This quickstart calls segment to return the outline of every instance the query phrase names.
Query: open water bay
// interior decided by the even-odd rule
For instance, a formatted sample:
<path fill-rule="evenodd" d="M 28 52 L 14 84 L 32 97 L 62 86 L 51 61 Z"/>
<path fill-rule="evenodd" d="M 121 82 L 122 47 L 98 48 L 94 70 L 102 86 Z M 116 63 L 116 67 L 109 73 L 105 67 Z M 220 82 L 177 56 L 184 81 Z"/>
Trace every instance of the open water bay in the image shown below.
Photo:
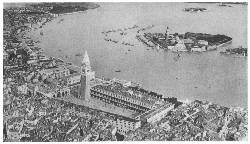
<path fill-rule="evenodd" d="M 105 41 L 102 32 L 108 30 L 129 27 L 135 25 L 142 26 L 152 25 L 164 27 L 169 26 L 173 32 L 198 32 L 216 34 L 224 34 L 234 38 L 231 47 L 236 47 L 240 45 L 247 48 L 247 6 L 239 5 L 231 5 L 234 7 L 220 7 L 215 4 L 177 3 L 101 3 L 99 8 L 80 13 L 76 13 L 60 16 L 48 24 L 44 27 L 40 45 L 44 50 L 47 55 L 52 56 L 59 57 L 76 65 L 80 66 L 82 56 L 74 56 L 78 53 L 83 53 L 87 50 L 91 61 L 92 69 L 97 72 L 97 76 L 103 76 L 109 78 L 117 77 L 116 78 L 134 81 L 141 83 L 146 88 L 161 93 L 168 97 L 176 97 L 183 100 L 188 99 L 192 100 L 196 99 L 201 100 L 206 100 L 227 106 L 236 106 L 247 107 L 247 58 L 238 58 L 220 55 L 220 50 L 202 53 L 181 53 L 179 60 L 175 60 L 176 54 L 170 51 L 151 49 L 149 50 L 143 45 L 132 35 L 126 39 L 136 45 L 132 47 Z M 187 7 L 203 7 L 208 9 L 208 12 L 192 13 L 188 13 L 181 10 Z M 165 28 L 158 31 L 164 32 Z M 114 72 L 119 69 L 122 72 Z"/>

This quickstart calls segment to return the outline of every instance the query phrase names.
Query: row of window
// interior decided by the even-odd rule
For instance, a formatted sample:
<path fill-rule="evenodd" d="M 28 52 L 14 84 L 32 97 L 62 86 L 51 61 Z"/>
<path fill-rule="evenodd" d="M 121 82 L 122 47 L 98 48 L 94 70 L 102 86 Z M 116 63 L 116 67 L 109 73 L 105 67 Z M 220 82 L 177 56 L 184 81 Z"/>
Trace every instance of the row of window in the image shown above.
<path fill-rule="evenodd" d="M 130 98 L 115 94 L 111 92 L 104 91 L 96 88 L 92 88 L 92 90 L 93 90 L 100 93 L 110 96 L 115 97 L 113 98 L 118 98 L 120 100 L 127 101 L 134 104 L 144 107 L 150 108 L 151 110 L 152 106 L 144 103 L 140 101 L 135 100 Z"/>
<path fill-rule="evenodd" d="M 70 74 L 69 70 L 62 70 L 64 71 L 55 72 L 56 77 L 64 77 L 69 75 Z"/>
<path fill-rule="evenodd" d="M 70 95 L 70 90 L 68 89 L 63 89 L 65 90 L 61 90 L 55 94 L 53 94 L 53 97 L 58 97 L 56 98 L 64 97 Z"/>
<path fill-rule="evenodd" d="M 121 130 L 124 132 L 126 132 L 130 130 L 134 130 L 135 126 L 135 124 L 136 123 L 123 120 L 119 120 L 119 118 L 115 123 L 114 121 L 114 125 L 118 128 L 116 129 Z"/>
<path fill-rule="evenodd" d="M 126 125 L 134 127 L 135 123 L 133 122 L 123 120 L 119 120 L 119 118 L 117 121 L 118 125 L 122 125 L 120 124 L 125 125 Z"/>
<path fill-rule="evenodd" d="M 101 98 L 99 99 L 104 99 L 111 102 L 115 102 L 116 105 L 116 102 L 118 106 L 119 105 L 127 107 L 130 109 L 138 111 L 146 111 L 150 109 L 134 104 L 128 102 L 117 98 L 111 97 L 107 95 L 97 92 L 91 91 L 91 96 Z"/>
<path fill-rule="evenodd" d="M 47 76 L 54 76 L 56 78 L 61 78 L 69 75 L 70 74 L 69 70 L 65 70 L 63 71 L 56 71 L 55 73 L 55 71 L 48 73 L 43 73 Z"/>

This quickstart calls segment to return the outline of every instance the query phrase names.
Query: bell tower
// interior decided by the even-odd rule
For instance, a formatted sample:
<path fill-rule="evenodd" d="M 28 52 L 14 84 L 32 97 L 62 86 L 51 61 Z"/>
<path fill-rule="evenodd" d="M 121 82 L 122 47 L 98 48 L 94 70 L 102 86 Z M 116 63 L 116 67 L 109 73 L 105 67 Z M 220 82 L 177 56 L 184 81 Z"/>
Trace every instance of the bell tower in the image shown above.
<path fill-rule="evenodd" d="M 95 77 L 95 73 L 91 71 L 91 69 L 89 57 L 87 53 L 87 51 L 85 51 L 85 54 L 81 64 L 81 73 L 80 86 L 78 92 L 78 98 L 82 99 L 83 100 L 89 101 L 90 99 L 90 85 L 91 79 L 92 81 Z"/>
<path fill-rule="evenodd" d="M 165 34 L 165 41 L 168 41 L 170 32 L 169 27 L 167 27 Z"/>

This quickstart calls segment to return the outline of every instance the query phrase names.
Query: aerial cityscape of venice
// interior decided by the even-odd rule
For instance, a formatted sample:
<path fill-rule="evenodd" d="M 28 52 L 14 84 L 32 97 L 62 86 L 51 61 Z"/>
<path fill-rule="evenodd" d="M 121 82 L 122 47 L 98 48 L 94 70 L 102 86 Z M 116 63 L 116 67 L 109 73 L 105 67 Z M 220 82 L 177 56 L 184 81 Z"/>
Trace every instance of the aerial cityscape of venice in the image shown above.
<path fill-rule="evenodd" d="M 102 2 L 68 2 L 10 3 L 4 2 L 3 8 L 3 142 L 72 142 L 95 141 L 248 141 L 248 102 L 247 57 L 248 45 L 247 40 L 248 2 L 164 2 L 126 2 L 118 3 Z"/>

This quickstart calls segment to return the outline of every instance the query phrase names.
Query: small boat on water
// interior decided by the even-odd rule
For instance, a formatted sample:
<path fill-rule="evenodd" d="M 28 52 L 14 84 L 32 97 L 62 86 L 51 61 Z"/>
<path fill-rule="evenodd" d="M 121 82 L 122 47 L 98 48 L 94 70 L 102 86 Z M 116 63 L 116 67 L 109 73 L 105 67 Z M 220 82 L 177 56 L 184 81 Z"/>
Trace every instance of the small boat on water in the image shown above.
<path fill-rule="evenodd" d="M 121 32 L 120 35 L 127 35 L 127 33 L 125 32 Z"/>
<path fill-rule="evenodd" d="M 61 19 L 57 22 L 60 23 L 64 21 L 64 19 Z"/>
<path fill-rule="evenodd" d="M 62 59 L 58 58 L 56 59 L 60 62 L 64 62 Z"/>
<path fill-rule="evenodd" d="M 105 41 L 110 41 L 112 39 L 104 38 Z"/>
<path fill-rule="evenodd" d="M 178 52 L 177 57 L 180 57 L 180 54 Z"/>
<path fill-rule="evenodd" d="M 208 10 L 205 8 L 201 8 L 195 7 L 197 8 L 184 8 L 183 11 L 188 12 L 204 12 Z"/>
<path fill-rule="evenodd" d="M 134 46 L 134 44 L 131 44 L 123 41 L 122 44 L 128 46 Z"/>
<path fill-rule="evenodd" d="M 121 72 L 121 70 L 117 70 L 114 72 Z"/>
<path fill-rule="evenodd" d="M 82 54 L 81 53 L 77 53 L 77 54 L 74 55 L 76 56 L 82 56 Z"/>
<path fill-rule="evenodd" d="M 222 2 L 217 6 L 224 7 L 233 7 L 230 5 L 228 5 Z"/>
<path fill-rule="evenodd" d="M 117 43 L 118 43 L 118 41 L 112 40 L 111 39 L 112 42 Z"/>

